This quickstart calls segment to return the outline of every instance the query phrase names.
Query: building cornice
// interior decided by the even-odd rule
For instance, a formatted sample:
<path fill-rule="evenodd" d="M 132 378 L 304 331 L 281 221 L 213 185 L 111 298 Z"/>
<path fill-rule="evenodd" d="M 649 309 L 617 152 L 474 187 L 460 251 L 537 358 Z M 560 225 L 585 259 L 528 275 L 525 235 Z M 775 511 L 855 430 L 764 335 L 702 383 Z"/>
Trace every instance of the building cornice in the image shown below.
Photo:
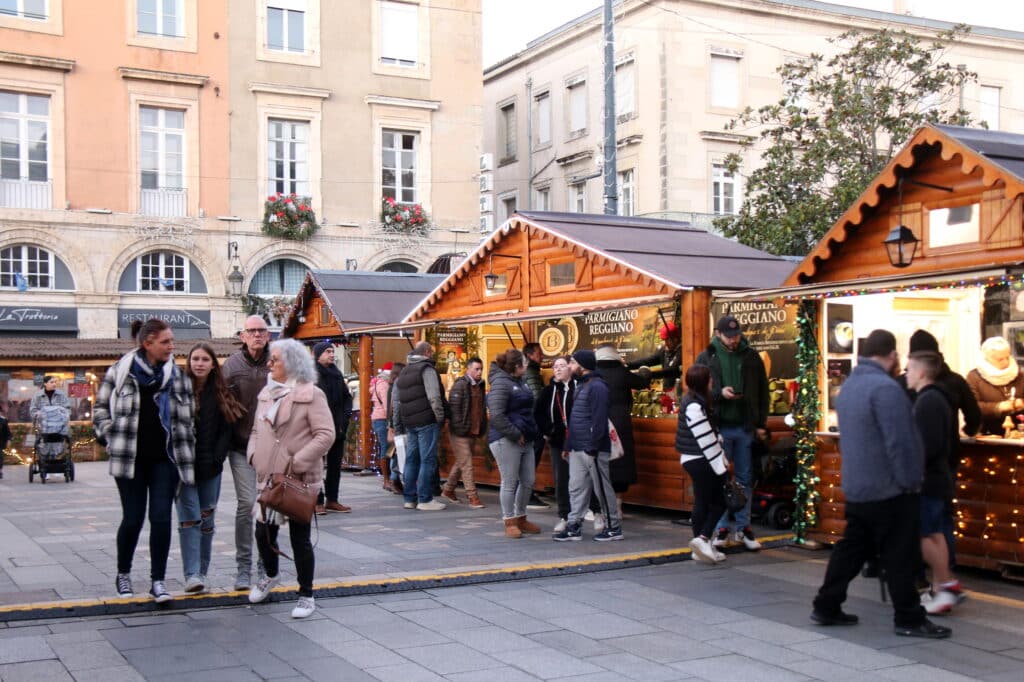
<path fill-rule="evenodd" d="M 707 141 L 728 142 L 726 143 L 740 144 L 755 140 L 753 136 L 717 131 L 704 130 L 699 132 L 701 139 Z"/>
<path fill-rule="evenodd" d="M 381 95 L 368 95 L 363 99 L 366 104 L 422 109 L 433 111 L 439 110 L 441 103 L 440 101 L 396 97 Z"/>
<path fill-rule="evenodd" d="M 12 64 L 37 68 L 41 68 L 68 72 L 72 71 L 76 63 L 75 60 L 16 53 L 12 52 L 0 51 L 0 63 Z"/>
<path fill-rule="evenodd" d="M 591 149 L 586 149 L 581 151 L 569 154 L 565 156 L 554 159 L 558 165 L 563 166 L 583 160 L 592 158 L 595 152 Z"/>
<path fill-rule="evenodd" d="M 200 75 L 142 69 L 131 67 L 122 66 L 117 68 L 123 79 L 154 81 L 202 87 L 209 81 L 209 77 Z"/>
<path fill-rule="evenodd" d="M 272 83 L 254 82 L 248 83 L 248 90 L 253 93 L 262 93 L 293 96 L 298 96 L 325 99 L 330 98 L 332 91 L 327 89 L 315 88 Z"/>

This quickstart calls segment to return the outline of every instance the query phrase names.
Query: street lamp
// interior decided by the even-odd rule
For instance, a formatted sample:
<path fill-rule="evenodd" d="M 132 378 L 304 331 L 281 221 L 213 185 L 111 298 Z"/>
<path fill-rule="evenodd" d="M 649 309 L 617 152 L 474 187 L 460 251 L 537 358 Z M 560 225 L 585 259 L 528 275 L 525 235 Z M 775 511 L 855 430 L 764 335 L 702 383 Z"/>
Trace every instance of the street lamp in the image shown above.
<path fill-rule="evenodd" d="M 238 254 L 238 241 L 229 241 L 228 248 L 229 259 L 232 263 L 233 268 L 227 276 L 229 295 L 236 298 L 242 296 L 242 289 L 244 282 L 244 273 L 241 271 Z"/>
<path fill-rule="evenodd" d="M 883 242 L 886 248 L 888 257 L 892 267 L 903 268 L 910 266 L 915 256 L 919 242 L 911 229 L 901 224 L 891 230 L 888 236 Z"/>

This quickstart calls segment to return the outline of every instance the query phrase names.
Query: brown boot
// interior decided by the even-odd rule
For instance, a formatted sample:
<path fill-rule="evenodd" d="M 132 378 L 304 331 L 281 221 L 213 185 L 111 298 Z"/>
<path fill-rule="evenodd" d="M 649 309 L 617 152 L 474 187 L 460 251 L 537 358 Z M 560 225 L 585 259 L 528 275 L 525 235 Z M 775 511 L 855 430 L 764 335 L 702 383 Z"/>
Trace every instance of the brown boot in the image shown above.
<path fill-rule="evenodd" d="M 467 493 L 468 502 L 468 506 L 473 509 L 482 509 L 486 507 L 481 501 L 476 492 L 472 493 Z"/>
<path fill-rule="evenodd" d="M 509 538 L 522 538 L 522 532 L 519 527 L 518 522 L 518 518 L 510 518 L 504 520 L 505 530 L 505 536 Z"/>
<path fill-rule="evenodd" d="M 537 534 L 541 533 L 540 527 L 528 521 L 525 515 L 516 518 L 519 530 L 524 534 Z"/>

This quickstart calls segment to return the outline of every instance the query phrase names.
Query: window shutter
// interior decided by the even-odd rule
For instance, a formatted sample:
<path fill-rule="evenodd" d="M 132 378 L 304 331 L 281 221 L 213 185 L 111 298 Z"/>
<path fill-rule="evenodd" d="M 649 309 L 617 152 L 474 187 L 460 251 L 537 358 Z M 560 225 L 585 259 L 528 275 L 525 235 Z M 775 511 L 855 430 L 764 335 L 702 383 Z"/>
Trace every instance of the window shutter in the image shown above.
<path fill-rule="evenodd" d="M 521 298 L 521 283 L 519 267 L 511 267 L 506 271 L 507 285 L 507 290 L 506 297 L 509 299 L 517 299 Z"/>
<path fill-rule="evenodd" d="M 593 274 L 591 261 L 585 257 L 578 257 L 576 260 L 576 281 L 575 285 L 578 290 L 589 290 L 593 288 Z"/>
<path fill-rule="evenodd" d="M 530 267 L 531 269 L 530 294 L 544 294 L 546 290 L 546 263 L 542 258 L 531 262 Z"/>

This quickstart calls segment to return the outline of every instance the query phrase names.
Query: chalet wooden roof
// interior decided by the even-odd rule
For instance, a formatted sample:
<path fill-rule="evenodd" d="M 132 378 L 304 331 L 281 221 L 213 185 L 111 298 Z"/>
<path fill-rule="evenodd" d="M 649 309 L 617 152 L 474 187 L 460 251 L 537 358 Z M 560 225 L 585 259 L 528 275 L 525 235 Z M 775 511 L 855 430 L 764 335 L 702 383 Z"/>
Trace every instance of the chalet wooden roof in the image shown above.
<path fill-rule="evenodd" d="M 699 288 L 732 290 L 780 285 L 793 268 L 792 262 L 713 234 L 684 222 L 642 218 L 570 213 L 535 212 L 518 212 L 496 230 L 426 297 L 406 320 L 411 322 L 428 311 L 460 280 L 469 275 L 514 230 L 527 231 L 531 236 L 540 233 L 578 255 L 587 253 L 593 258 L 613 264 L 627 272 L 638 281 L 647 280 L 652 289 L 677 291 Z"/>
<path fill-rule="evenodd" d="M 444 275 L 415 273 L 376 272 L 333 270 L 310 270 L 307 275 L 283 329 L 283 336 L 293 336 L 298 325 L 298 315 L 303 309 L 303 303 L 316 292 L 325 303 L 340 326 L 339 333 L 351 328 L 375 326 L 398 322 L 444 279 Z"/>
<path fill-rule="evenodd" d="M 916 166 L 938 155 L 942 160 L 956 164 L 964 175 L 980 174 L 983 184 L 988 188 L 1004 187 L 1008 199 L 1024 194 L 1024 135 L 988 130 L 946 125 L 929 125 L 920 128 L 791 273 L 785 284 L 802 284 L 812 281 L 823 263 L 841 252 L 843 244 L 878 207 L 885 200 L 891 197 L 901 178 L 911 177 Z"/>

